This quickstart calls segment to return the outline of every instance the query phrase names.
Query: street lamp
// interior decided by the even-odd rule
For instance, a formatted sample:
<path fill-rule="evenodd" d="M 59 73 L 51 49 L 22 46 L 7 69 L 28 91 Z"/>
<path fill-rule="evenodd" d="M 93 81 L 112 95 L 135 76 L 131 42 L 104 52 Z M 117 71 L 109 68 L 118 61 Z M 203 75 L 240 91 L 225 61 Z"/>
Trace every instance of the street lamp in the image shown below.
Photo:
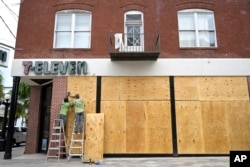
<path fill-rule="evenodd" d="M 8 94 L 6 94 L 3 101 L 0 101 L 0 105 L 1 104 L 5 105 L 4 117 L 2 130 L 1 139 L 0 150 L 4 150 L 5 149 L 6 131 L 7 117 L 8 109 L 10 105 L 10 95 Z"/>

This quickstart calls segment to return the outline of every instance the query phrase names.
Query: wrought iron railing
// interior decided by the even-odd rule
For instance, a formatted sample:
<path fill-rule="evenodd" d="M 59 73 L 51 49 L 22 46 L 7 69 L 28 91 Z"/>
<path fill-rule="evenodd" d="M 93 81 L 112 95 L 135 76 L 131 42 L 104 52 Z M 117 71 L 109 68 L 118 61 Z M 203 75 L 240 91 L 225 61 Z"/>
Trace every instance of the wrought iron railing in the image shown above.
<path fill-rule="evenodd" d="M 160 52 L 160 37 L 159 33 L 149 33 L 135 34 L 115 33 L 111 33 L 110 38 L 109 45 L 110 53 L 134 53 L 132 52 L 143 53 L 147 52 L 149 53 L 156 52 Z"/>

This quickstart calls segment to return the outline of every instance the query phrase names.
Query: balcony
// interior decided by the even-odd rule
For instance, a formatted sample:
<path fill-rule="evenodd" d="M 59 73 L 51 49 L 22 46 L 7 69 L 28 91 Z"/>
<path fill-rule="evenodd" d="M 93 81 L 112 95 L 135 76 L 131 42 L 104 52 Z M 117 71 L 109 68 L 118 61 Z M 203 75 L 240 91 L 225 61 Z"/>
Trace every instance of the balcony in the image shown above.
<path fill-rule="evenodd" d="M 134 34 L 114 33 L 113 32 L 110 36 L 109 46 L 110 52 L 110 56 L 112 61 L 133 60 L 157 60 L 159 56 L 160 52 L 160 35 L 157 33 L 152 33 Z"/>

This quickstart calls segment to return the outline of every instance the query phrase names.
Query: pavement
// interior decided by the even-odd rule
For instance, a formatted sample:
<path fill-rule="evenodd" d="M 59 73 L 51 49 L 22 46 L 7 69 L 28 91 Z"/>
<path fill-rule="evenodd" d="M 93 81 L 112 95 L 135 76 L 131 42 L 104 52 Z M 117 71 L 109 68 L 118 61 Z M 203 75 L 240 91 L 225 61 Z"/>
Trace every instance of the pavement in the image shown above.
<path fill-rule="evenodd" d="M 67 159 L 60 159 L 59 161 L 56 159 L 50 159 L 46 160 L 46 154 L 43 153 L 39 154 L 24 154 L 25 146 L 24 144 L 19 147 L 13 147 L 12 152 L 12 159 L 7 160 L 3 159 L 4 155 L 4 152 L 0 152 L 0 167 L 7 167 L 5 166 L 12 167 L 69 167 L 92 166 L 115 167 L 230 167 L 229 160 L 229 156 L 216 156 L 184 157 L 168 157 L 136 158 L 104 158 L 103 161 L 98 164 L 93 163 L 91 164 L 86 163 L 82 163 L 81 159 L 77 157 L 72 158 L 68 161 Z"/>

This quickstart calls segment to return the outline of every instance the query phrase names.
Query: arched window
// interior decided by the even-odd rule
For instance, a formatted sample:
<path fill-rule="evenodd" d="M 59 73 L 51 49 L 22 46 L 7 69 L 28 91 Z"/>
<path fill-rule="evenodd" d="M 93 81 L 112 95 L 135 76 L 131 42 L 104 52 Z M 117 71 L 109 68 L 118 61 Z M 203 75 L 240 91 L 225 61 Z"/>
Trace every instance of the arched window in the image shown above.
<path fill-rule="evenodd" d="M 91 12 L 82 10 L 64 10 L 56 13 L 55 25 L 54 38 L 54 48 L 90 48 L 91 46 Z"/>
<path fill-rule="evenodd" d="M 187 10 L 182 10 L 178 12 L 178 17 L 179 37 L 179 43 L 180 47 L 217 47 L 216 33 L 215 28 L 214 14 L 213 11 L 201 9 L 185 9 Z"/>
<path fill-rule="evenodd" d="M 127 50 L 130 51 L 143 51 L 144 45 L 144 32 L 143 17 L 143 13 L 139 11 L 129 11 L 125 13 L 124 18 L 124 22 L 125 28 L 124 26 L 125 41 L 125 45 Z"/>

